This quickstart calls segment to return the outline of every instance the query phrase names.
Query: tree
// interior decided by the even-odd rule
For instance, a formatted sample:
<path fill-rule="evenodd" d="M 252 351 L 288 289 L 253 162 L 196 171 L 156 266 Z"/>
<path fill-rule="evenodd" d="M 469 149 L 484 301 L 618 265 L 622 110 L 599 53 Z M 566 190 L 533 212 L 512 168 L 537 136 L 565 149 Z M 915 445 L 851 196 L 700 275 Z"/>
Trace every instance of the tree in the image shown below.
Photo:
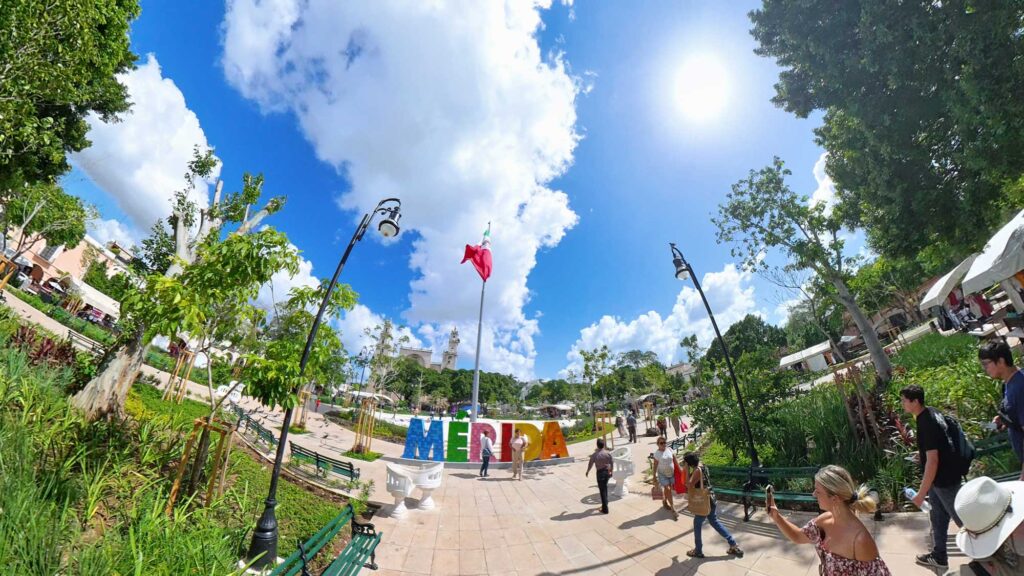
<path fill-rule="evenodd" d="M 918 289 L 928 275 L 918 261 L 905 258 L 892 258 L 880 256 L 873 261 L 861 266 L 851 280 L 850 285 L 864 309 L 869 313 L 873 314 L 892 306 L 897 307 L 903 311 L 908 320 L 919 321 L 923 318 L 918 306 L 919 302 Z"/>
<path fill-rule="evenodd" d="M 766 350 L 769 354 L 774 355 L 778 349 L 786 344 L 785 334 L 783 330 L 764 321 L 761 317 L 748 313 L 744 318 L 729 327 L 723 336 L 733 360 L 736 360 L 746 353 L 762 350 Z M 716 364 L 724 362 L 725 358 L 721 346 L 716 343 L 710 346 L 702 361 Z"/>
<path fill-rule="evenodd" d="M 824 338 L 829 341 L 832 352 L 839 361 L 846 361 L 840 345 L 844 324 L 842 308 L 835 296 L 835 288 L 813 275 L 808 276 L 799 271 L 776 269 L 763 270 L 762 277 L 789 293 L 798 295 L 799 302 L 791 307 L 784 329 L 788 345 L 798 350 L 807 348 L 817 344 Z"/>
<path fill-rule="evenodd" d="M 732 256 L 741 258 L 745 269 L 767 269 L 763 251 L 770 248 L 779 248 L 790 258 L 785 270 L 810 270 L 835 288 L 836 296 L 854 320 L 869 352 L 880 384 L 888 382 L 892 374 L 892 366 L 870 322 L 858 305 L 847 284 L 848 274 L 847 269 L 853 259 L 843 256 L 843 240 L 838 236 L 842 228 L 842 216 L 839 210 L 828 211 L 823 204 L 810 205 L 807 199 L 794 193 L 784 181 L 791 173 L 777 156 L 772 165 L 757 171 L 751 170 L 748 177 L 735 184 L 713 220 L 718 229 L 717 241 L 735 243 Z"/>
<path fill-rule="evenodd" d="M 632 350 L 621 354 L 618 359 L 619 366 L 630 366 L 637 369 L 641 369 L 646 366 L 658 362 L 657 354 L 651 351 Z"/>
<path fill-rule="evenodd" d="M 203 152 L 197 149 L 185 175 L 186 188 L 176 193 L 172 217 L 175 258 L 164 274 L 152 274 L 157 278 L 147 279 L 147 286 L 159 286 L 198 262 L 204 253 L 211 253 L 221 241 L 221 228 L 228 223 L 238 223 L 238 228 L 227 237 L 244 236 L 253 232 L 263 219 L 279 210 L 285 204 L 282 197 L 270 198 L 262 208 L 250 214 L 249 206 L 256 203 L 262 194 L 263 177 L 243 174 L 243 191 L 222 196 L 220 182 L 217 186 L 212 200 L 207 208 L 201 209 L 189 200 L 188 193 L 195 188 L 197 180 L 209 177 L 217 163 L 211 151 Z M 99 373 L 72 400 L 72 404 L 82 411 L 88 420 L 122 412 L 127 391 L 135 379 L 154 333 L 147 326 L 148 316 L 140 309 L 136 318 L 131 313 L 122 315 L 122 323 L 131 328 L 124 331 L 117 347 L 109 351 L 101 361 Z M 223 283 L 225 275 L 241 264 L 230 263 L 224 271 L 207 272 Z M 259 251 L 241 248 L 237 254 L 241 259 L 262 257 Z M 170 335 L 177 335 L 178 329 L 170 329 Z M 141 294 L 137 299 L 142 302 L 145 297 Z"/>
<path fill-rule="evenodd" d="M 287 301 L 280 307 L 264 332 L 259 347 L 247 357 L 250 379 L 246 392 L 268 407 L 294 408 L 297 403 L 296 391 L 302 386 L 314 382 L 323 384 L 332 381 L 336 374 L 346 374 L 347 356 L 338 331 L 330 325 L 330 320 L 338 318 L 343 310 L 350 310 L 355 304 L 358 297 L 348 284 L 339 284 L 332 293 L 325 309 L 323 320 L 311 347 L 304 375 L 299 379 L 300 364 L 315 318 L 315 313 L 323 299 L 329 283 L 323 279 L 318 287 L 299 286 L 292 288 Z"/>
<path fill-rule="evenodd" d="M 775 58 L 781 69 L 773 102 L 804 119 L 815 111 L 824 111 L 824 125 L 816 131 L 818 141 L 828 152 L 826 170 L 837 185 L 848 221 L 865 226 L 873 249 L 882 255 L 909 257 L 935 250 L 965 253 L 977 248 L 1005 215 L 994 205 L 1018 206 L 1010 201 L 1015 190 L 1019 193 L 1024 156 L 1024 41 L 1020 31 L 1024 8 L 1020 2 L 888 2 L 884 0 L 833 1 L 823 0 L 764 0 L 762 8 L 751 13 L 758 54 Z"/>
<path fill-rule="evenodd" d="M 113 299 L 119 302 L 121 302 L 133 285 L 132 278 L 122 272 L 109 276 L 107 267 L 105 263 L 99 260 L 93 260 L 84 273 L 82 279 L 85 283 Z"/>
<path fill-rule="evenodd" d="M 367 388 L 370 392 L 390 391 L 392 385 L 396 378 L 400 364 L 399 349 L 409 342 L 409 338 L 406 334 L 395 335 L 395 328 L 390 319 L 385 319 L 382 323 L 374 327 L 367 327 L 364 332 L 373 342 L 373 355 L 368 365 L 370 371 Z"/>
<path fill-rule="evenodd" d="M 213 347 L 240 340 L 239 328 L 257 324 L 265 313 L 252 305 L 261 286 L 269 282 L 274 274 L 283 271 L 295 274 L 298 270 L 298 256 L 284 234 L 268 227 L 249 235 L 233 234 L 221 241 L 204 242 L 198 249 L 196 261 L 186 267 L 176 276 L 149 275 L 145 290 L 132 291 L 122 304 L 122 310 L 137 326 L 145 326 L 145 339 L 150 340 L 158 334 L 176 336 L 180 333 L 188 335 L 194 342 L 194 353 L 205 356 L 210 409 L 206 422 L 211 423 L 221 403 L 226 400 L 230 390 L 217 401 L 213 387 Z M 196 452 L 196 458 L 186 489 L 189 493 L 199 482 L 206 463 L 210 438 L 209 429 L 204 426 Z M 247 392 L 263 401 L 268 395 L 266 381 L 279 382 L 268 378 L 259 365 Z M 293 389 L 288 389 L 280 394 L 290 394 Z"/>
<path fill-rule="evenodd" d="M 7 237 L 13 229 L 19 232 L 17 243 L 13 247 L 13 260 L 43 242 L 50 246 L 76 246 L 85 237 L 87 222 L 96 216 L 95 209 L 86 205 L 78 198 L 67 193 L 57 185 L 49 183 L 39 183 L 19 189 L 17 193 L 5 198 L 0 193 L 0 236 L 2 236 L 3 250 L 7 249 Z"/>
<path fill-rule="evenodd" d="M 136 57 L 130 50 L 129 23 L 140 14 L 137 0 L 52 0 L 45 2 L 30 0 L 5 0 L 0 8 L 0 200 L 21 194 L 25 184 L 51 182 L 69 169 L 65 152 L 81 150 L 88 146 L 86 116 L 92 113 L 108 123 L 129 108 L 127 91 L 115 76 L 132 68 Z"/>
<path fill-rule="evenodd" d="M 132 270 L 141 277 L 151 274 L 164 274 L 170 266 L 175 253 L 175 242 L 173 237 L 167 230 L 163 223 L 158 221 L 152 226 L 149 236 L 142 240 L 141 245 L 133 247 L 133 257 L 130 263 Z M 167 223 L 173 228 L 174 218 L 170 216 Z"/>
<path fill-rule="evenodd" d="M 595 387 L 601 379 L 606 377 L 610 369 L 611 352 L 607 345 L 602 345 L 601 347 L 590 350 L 581 350 L 580 353 L 584 363 L 583 370 L 583 380 L 590 393 L 589 397 L 592 419 L 595 415 L 595 408 L 594 401 Z M 594 421 L 594 430 L 596 430 L 596 418 Z"/>

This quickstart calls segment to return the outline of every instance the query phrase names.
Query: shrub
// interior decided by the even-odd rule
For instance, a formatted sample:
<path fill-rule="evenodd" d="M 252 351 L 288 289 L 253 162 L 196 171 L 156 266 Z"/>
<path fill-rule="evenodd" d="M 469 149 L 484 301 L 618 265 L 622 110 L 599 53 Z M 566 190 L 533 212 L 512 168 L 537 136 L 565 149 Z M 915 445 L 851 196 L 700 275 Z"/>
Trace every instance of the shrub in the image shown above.
<path fill-rule="evenodd" d="M 914 371 L 927 368 L 934 368 L 958 362 L 963 359 L 969 357 L 977 358 L 977 341 L 974 337 L 964 334 L 955 334 L 947 337 L 936 333 L 929 333 L 913 342 L 899 351 L 892 359 L 893 365 L 902 367 L 908 371 Z"/>

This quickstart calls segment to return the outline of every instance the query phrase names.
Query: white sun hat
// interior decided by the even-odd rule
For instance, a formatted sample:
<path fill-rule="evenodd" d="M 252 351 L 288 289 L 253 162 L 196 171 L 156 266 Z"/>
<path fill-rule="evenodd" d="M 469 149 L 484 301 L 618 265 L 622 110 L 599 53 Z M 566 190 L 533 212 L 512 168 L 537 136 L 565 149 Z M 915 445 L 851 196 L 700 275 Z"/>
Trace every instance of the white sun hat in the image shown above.
<path fill-rule="evenodd" d="M 963 524 L 956 537 L 957 546 L 970 558 L 985 558 L 993 555 L 1024 520 L 1024 482 L 1018 481 L 999 483 L 987 477 L 978 477 L 961 486 L 955 500 L 955 509 Z"/>

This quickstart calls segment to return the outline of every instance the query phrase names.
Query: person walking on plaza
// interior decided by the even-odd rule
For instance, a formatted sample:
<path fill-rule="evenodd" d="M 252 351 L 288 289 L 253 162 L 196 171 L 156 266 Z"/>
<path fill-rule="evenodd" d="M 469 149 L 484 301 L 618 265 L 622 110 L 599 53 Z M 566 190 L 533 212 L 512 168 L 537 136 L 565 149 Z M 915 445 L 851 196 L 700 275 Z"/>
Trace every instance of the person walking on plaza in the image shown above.
<path fill-rule="evenodd" d="M 877 504 L 868 494 L 868 489 L 865 485 L 857 486 L 848 471 L 839 466 L 827 465 L 816 473 L 813 495 L 817 498 L 818 507 L 824 512 L 800 528 L 781 515 L 775 503 L 774 496 L 769 490 L 766 500 L 766 510 L 768 515 L 787 538 L 796 544 L 812 544 L 817 552 L 820 564 L 820 574 L 827 576 L 891 576 L 891 572 L 880 557 L 877 546 L 868 530 L 857 516 L 857 512 L 872 513 Z"/>
<path fill-rule="evenodd" d="M 926 497 L 931 505 L 930 516 L 933 543 L 931 552 L 916 557 L 916 562 L 924 566 L 942 568 L 948 567 L 947 534 L 950 517 L 960 527 L 961 522 L 955 511 L 954 502 L 961 483 L 961 476 L 957 468 L 952 446 L 946 431 L 944 416 L 933 408 L 926 406 L 924 389 L 917 385 L 910 385 L 900 391 L 902 408 L 916 418 L 919 461 L 922 471 L 922 480 L 917 494 L 912 501 L 920 509 Z"/>
<path fill-rule="evenodd" d="M 512 478 L 522 480 L 523 460 L 525 450 L 529 442 L 525 435 L 523 435 L 520 429 L 516 428 L 514 434 L 514 439 L 510 442 L 510 446 L 512 453 Z"/>
<path fill-rule="evenodd" d="M 585 476 L 589 476 L 590 470 L 595 467 L 597 470 L 596 475 L 601 504 L 600 512 L 604 514 L 609 513 L 608 504 L 608 482 L 612 475 L 614 463 L 611 453 L 605 449 L 605 444 L 604 440 L 599 438 L 596 442 L 597 446 L 595 452 L 591 455 Z"/>
<path fill-rule="evenodd" d="M 999 431 L 1008 430 L 1012 448 L 1020 462 L 1024 462 L 1024 412 L 1024 374 L 1014 364 L 1010 347 L 1004 341 L 992 341 L 985 344 L 979 349 L 978 356 L 983 368 L 990 377 L 1003 382 L 1002 400 L 998 413 L 993 420 Z M 1019 480 L 1024 481 L 1024 465 Z"/>
<path fill-rule="evenodd" d="M 956 512 L 963 519 L 963 529 L 957 533 L 956 542 L 961 551 L 973 561 L 960 567 L 960 576 L 973 576 L 977 574 L 988 574 L 994 576 L 1024 575 L 1024 482 L 1018 481 L 999 483 L 988 477 L 980 477 L 967 482 L 960 490 L 955 501 Z"/>
<path fill-rule="evenodd" d="M 617 429 L 619 434 L 619 438 L 625 437 L 624 421 L 621 414 L 617 414 L 615 421 L 615 426 Z"/>
<path fill-rule="evenodd" d="M 656 466 L 656 479 L 662 490 L 662 505 L 672 513 L 674 520 L 678 520 L 678 513 L 674 507 L 673 496 L 673 488 L 675 481 L 675 469 L 679 466 L 674 451 L 666 447 L 666 438 L 659 438 L 657 441 L 657 450 L 649 455 L 649 459 L 653 460 Z"/>
<path fill-rule="evenodd" d="M 719 521 L 716 514 L 717 504 L 711 485 L 709 476 L 706 467 L 700 463 L 699 456 L 694 452 L 689 452 L 684 455 L 684 461 L 687 466 L 687 487 L 688 493 L 692 494 L 695 488 L 703 487 L 709 490 L 710 498 L 710 510 L 707 515 L 694 515 L 693 531 L 695 544 L 695 548 L 688 551 L 687 556 L 695 558 L 703 558 L 702 545 L 702 528 L 705 520 L 730 544 L 726 554 L 743 557 L 744 553 L 733 537 Z"/>
<path fill-rule="evenodd" d="M 626 419 L 627 427 L 629 434 L 629 443 L 636 443 L 636 418 L 634 412 L 631 410 Z"/>
<path fill-rule="evenodd" d="M 663 415 L 658 415 L 656 422 L 656 426 L 658 430 L 659 437 L 667 439 L 667 418 Z"/>
<path fill-rule="evenodd" d="M 479 474 L 481 478 L 488 476 L 489 461 L 493 453 L 493 442 L 486 431 L 482 431 L 480 442 L 481 446 L 481 457 L 482 463 Z"/>

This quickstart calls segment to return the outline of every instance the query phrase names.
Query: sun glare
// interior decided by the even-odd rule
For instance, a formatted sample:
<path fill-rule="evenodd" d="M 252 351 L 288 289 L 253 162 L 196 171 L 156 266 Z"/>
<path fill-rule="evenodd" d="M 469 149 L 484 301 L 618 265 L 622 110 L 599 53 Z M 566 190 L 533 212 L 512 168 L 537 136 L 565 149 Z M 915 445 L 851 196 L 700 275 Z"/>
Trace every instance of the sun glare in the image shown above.
<path fill-rule="evenodd" d="M 715 56 L 708 54 L 697 54 L 687 57 L 679 69 L 675 81 L 675 100 L 683 116 L 692 122 L 706 123 L 720 116 L 728 103 L 729 93 L 729 78 L 724 64 Z"/>

